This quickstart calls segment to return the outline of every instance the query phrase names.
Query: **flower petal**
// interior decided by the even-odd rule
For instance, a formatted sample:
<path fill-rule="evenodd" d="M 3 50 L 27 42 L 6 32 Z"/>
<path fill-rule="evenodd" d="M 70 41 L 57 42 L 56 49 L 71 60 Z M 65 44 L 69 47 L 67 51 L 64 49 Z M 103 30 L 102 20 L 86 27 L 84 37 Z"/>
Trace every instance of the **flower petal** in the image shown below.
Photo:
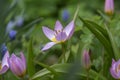
<path fill-rule="evenodd" d="M 9 68 L 9 67 L 5 65 L 6 66 L 2 67 L 2 69 L 0 71 L 0 75 L 6 72 Z"/>
<path fill-rule="evenodd" d="M 105 0 L 105 12 L 109 12 L 113 13 L 114 9 L 114 0 Z"/>
<path fill-rule="evenodd" d="M 26 60 L 24 55 L 23 52 L 20 52 L 20 56 L 24 67 L 25 70 L 26 68 Z"/>
<path fill-rule="evenodd" d="M 48 43 L 43 47 L 41 51 L 43 51 L 47 50 L 52 47 L 52 46 L 56 44 L 55 42 L 50 42 Z"/>
<path fill-rule="evenodd" d="M 112 64 L 114 64 L 116 62 L 113 58 L 112 60 Z"/>
<path fill-rule="evenodd" d="M 115 72 L 115 68 L 114 70 L 112 66 L 110 69 L 110 71 L 111 75 L 115 78 L 118 79 L 117 73 Z"/>
<path fill-rule="evenodd" d="M 62 31 L 63 28 L 61 23 L 59 23 L 61 22 L 57 20 L 55 25 L 55 29 L 53 30 L 58 31 Z"/>
<path fill-rule="evenodd" d="M 1 68 L 2 66 L 2 68 L 6 65 L 8 67 L 9 67 L 8 63 L 9 53 L 7 50 L 2 60 Z"/>
<path fill-rule="evenodd" d="M 74 21 L 71 21 L 64 29 L 63 31 L 67 34 L 68 38 L 68 39 L 73 35 L 74 29 Z"/>
<path fill-rule="evenodd" d="M 20 77 L 24 75 L 24 73 L 26 70 L 24 67 L 24 62 L 23 64 L 22 59 L 13 54 L 12 55 L 9 59 L 10 60 L 8 60 L 11 71 L 16 75 Z"/>
<path fill-rule="evenodd" d="M 61 41 L 62 42 L 63 41 L 64 42 L 67 38 L 67 36 L 65 32 L 59 32 L 61 33 L 57 34 L 56 38 L 58 42 Z"/>
<path fill-rule="evenodd" d="M 89 51 L 85 50 L 84 50 L 82 58 L 83 66 L 87 69 L 91 68 L 90 67 L 90 58 Z"/>
<path fill-rule="evenodd" d="M 46 27 L 42 27 L 42 29 L 47 38 L 49 38 L 51 40 L 54 36 L 54 31 Z"/>

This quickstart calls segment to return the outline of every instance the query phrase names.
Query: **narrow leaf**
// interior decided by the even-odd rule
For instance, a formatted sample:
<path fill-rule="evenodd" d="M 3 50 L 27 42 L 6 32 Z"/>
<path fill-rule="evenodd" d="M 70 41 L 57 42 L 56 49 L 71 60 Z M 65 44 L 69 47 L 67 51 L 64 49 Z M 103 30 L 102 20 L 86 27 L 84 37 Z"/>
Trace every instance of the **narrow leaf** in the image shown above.
<path fill-rule="evenodd" d="M 29 42 L 28 49 L 28 54 L 27 58 L 28 56 L 27 61 L 28 65 L 27 63 L 28 67 L 27 70 L 28 68 L 28 75 L 31 77 L 35 72 L 34 64 L 33 60 L 34 60 L 33 48 L 32 41 L 33 43 L 32 38 Z"/>

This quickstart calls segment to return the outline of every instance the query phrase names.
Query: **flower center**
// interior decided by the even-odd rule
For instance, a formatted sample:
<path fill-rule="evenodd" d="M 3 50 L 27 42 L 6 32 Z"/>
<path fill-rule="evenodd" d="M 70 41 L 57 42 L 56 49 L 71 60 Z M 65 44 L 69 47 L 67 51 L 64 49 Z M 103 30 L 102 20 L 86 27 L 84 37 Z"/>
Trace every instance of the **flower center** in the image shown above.
<path fill-rule="evenodd" d="M 54 42 L 57 42 L 56 38 L 54 36 L 51 40 Z"/>
<path fill-rule="evenodd" d="M 59 33 L 63 31 L 61 30 L 55 30 L 55 35 L 54 33 L 55 36 L 59 34 Z"/>
<path fill-rule="evenodd" d="M 61 32 L 63 31 L 61 30 L 55 30 L 55 32 L 54 36 L 51 40 L 56 43 L 60 43 L 59 42 L 56 38 L 57 35 Z"/>

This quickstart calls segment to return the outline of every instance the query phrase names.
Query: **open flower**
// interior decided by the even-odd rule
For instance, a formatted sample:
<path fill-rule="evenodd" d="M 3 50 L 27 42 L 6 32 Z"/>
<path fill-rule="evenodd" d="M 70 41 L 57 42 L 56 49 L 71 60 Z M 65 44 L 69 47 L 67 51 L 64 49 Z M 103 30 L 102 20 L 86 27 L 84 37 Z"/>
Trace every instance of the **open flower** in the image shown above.
<path fill-rule="evenodd" d="M 74 31 L 74 21 L 71 21 L 63 30 L 63 28 L 60 22 L 58 21 L 57 20 L 55 26 L 54 30 L 52 30 L 48 28 L 43 26 L 42 29 L 44 33 L 46 36 L 46 38 L 47 36 L 49 40 L 50 38 L 51 42 L 47 43 L 42 49 L 42 51 L 48 50 L 50 48 L 54 45 L 58 43 L 60 43 L 64 42 L 69 39 L 70 39 Z"/>
<path fill-rule="evenodd" d="M 9 56 L 9 52 L 7 50 L 4 55 L 0 64 L 0 75 L 4 73 L 9 69 L 8 60 Z"/>
<path fill-rule="evenodd" d="M 21 78 L 25 76 L 26 70 L 26 60 L 23 53 L 21 51 L 20 57 L 18 57 L 14 54 L 13 53 L 9 59 L 8 60 L 8 64 L 9 62 L 10 69 L 16 76 L 21 77 Z"/>
<path fill-rule="evenodd" d="M 108 15 L 112 15 L 114 10 L 114 0 L 105 0 L 105 11 Z"/>
<path fill-rule="evenodd" d="M 112 63 L 112 65 L 110 69 L 110 72 L 112 76 L 116 79 L 120 79 L 120 59 L 117 61 L 116 62 L 113 58 Z"/>

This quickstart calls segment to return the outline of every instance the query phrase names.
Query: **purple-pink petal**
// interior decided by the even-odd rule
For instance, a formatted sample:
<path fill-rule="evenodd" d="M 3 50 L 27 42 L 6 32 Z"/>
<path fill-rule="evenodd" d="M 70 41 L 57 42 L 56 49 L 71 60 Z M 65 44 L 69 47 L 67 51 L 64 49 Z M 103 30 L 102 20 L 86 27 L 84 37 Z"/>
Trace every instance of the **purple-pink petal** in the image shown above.
<path fill-rule="evenodd" d="M 112 58 L 112 64 L 116 63 L 115 62 L 114 58 L 113 60 Z"/>
<path fill-rule="evenodd" d="M 63 32 L 65 32 L 68 37 L 68 39 L 71 38 L 72 34 L 73 36 L 74 28 L 74 21 L 72 21 L 64 28 Z"/>
<path fill-rule="evenodd" d="M 61 33 L 57 34 L 56 38 L 58 42 L 59 41 L 62 42 L 63 41 L 64 42 L 67 38 L 67 36 L 65 32 L 59 32 Z"/>
<path fill-rule="evenodd" d="M 26 70 L 26 60 L 24 55 L 23 52 L 20 52 L 20 56 L 24 67 Z"/>
<path fill-rule="evenodd" d="M 113 60 L 112 58 L 112 66 L 111 64 L 110 72 L 113 78 L 114 77 L 116 79 L 120 79 L 120 68 L 119 70 L 120 64 L 120 60 L 119 60 L 115 62 L 114 58 Z"/>
<path fill-rule="evenodd" d="M 0 73 L 1 74 L 5 73 L 9 68 L 8 60 L 9 56 L 9 52 L 7 50 L 2 60 L 1 66 Z"/>
<path fill-rule="evenodd" d="M 9 63 L 11 71 L 16 75 L 19 76 L 22 74 L 22 68 L 20 66 L 23 64 L 19 64 L 22 62 L 18 63 L 18 60 L 16 63 L 16 58 L 12 57 L 9 59 Z"/>
<path fill-rule="evenodd" d="M 87 69 L 91 68 L 90 67 L 90 60 L 89 51 L 85 50 L 84 50 L 82 58 L 83 66 Z"/>
<path fill-rule="evenodd" d="M 5 65 L 9 67 L 8 63 L 9 53 L 7 50 L 2 60 L 1 67 L 4 67 Z"/>
<path fill-rule="evenodd" d="M 0 71 L 0 75 L 6 72 L 9 68 L 6 64 L 5 67 L 4 65 Z"/>
<path fill-rule="evenodd" d="M 48 43 L 43 47 L 41 51 L 43 51 L 47 50 L 56 44 L 55 42 L 50 42 Z"/>
<path fill-rule="evenodd" d="M 105 12 L 113 12 L 114 10 L 114 0 L 105 0 Z"/>
<path fill-rule="evenodd" d="M 63 28 L 61 23 L 59 23 L 61 22 L 57 20 L 55 25 L 55 29 L 53 30 L 58 31 L 62 31 Z"/>
<path fill-rule="evenodd" d="M 23 77 L 26 71 L 26 61 L 24 56 L 22 52 L 20 57 L 18 57 L 14 54 L 12 54 L 10 58 L 8 60 L 9 65 L 11 70 L 16 76 Z"/>
<path fill-rule="evenodd" d="M 52 40 L 52 39 L 54 36 L 54 31 L 46 27 L 42 27 L 42 29 L 44 33 L 48 39 Z"/>
<path fill-rule="evenodd" d="M 110 72 L 112 76 L 116 79 L 118 79 L 117 73 L 115 71 L 115 64 L 111 66 L 113 67 L 110 68 Z"/>
<path fill-rule="evenodd" d="M 114 71 L 111 67 L 110 69 L 110 72 L 112 76 L 116 79 L 118 79 L 118 76 L 116 74 L 115 69 Z"/>

